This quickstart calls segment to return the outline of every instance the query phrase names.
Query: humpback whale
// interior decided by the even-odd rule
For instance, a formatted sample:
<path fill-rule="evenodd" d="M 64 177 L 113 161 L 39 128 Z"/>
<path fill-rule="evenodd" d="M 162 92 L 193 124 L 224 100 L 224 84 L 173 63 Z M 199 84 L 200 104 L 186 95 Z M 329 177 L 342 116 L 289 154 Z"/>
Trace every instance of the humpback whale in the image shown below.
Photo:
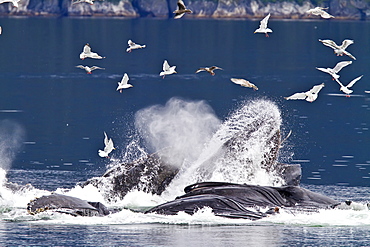
<path fill-rule="evenodd" d="M 174 215 L 181 211 L 192 215 L 198 210 L 207 207 L 211 208 L 215 215 L 230 218 L 240 218 L 252 220 L 260 219 L 270 215 L 278 213 L 281 207 L 290 211 L 314 212 L 322 208 L 333 208 L 340 204 L 340 203 L 328 197 L 297 186 L 284 186 L 278 187 L 228 183 L 216 182 L 204 182 L 187 186 L 184 190 L 185 194 L 176 198 L 176 199 L 154 207 L 144 213 L 155 213 L 167 215 Z"/>
<path fill-rule="evenodd" d="M 203 158 L 195 163 L 193 173 L 184 175 L 181 171 L 181 167 L 174 165 L 166 158 L 172 149 L 159 150 L 152 154 L 146 153 L 133 162 L 114 164 L 100 177 L 94 177 L 78 185 L 83 186 L 92 185 L 100 190 L 107 201 L 122 200 L 128 192 L 134 189 L 154 194 L 161 195 L 172 182 L 180 176 L 192 177 L 189 181 L 179 185 L 179 189 L 194 182 L 215 181 L 214 174 L 221 173 L 225 167 L 229 167 L 229 172 L 223 174 L 223 181 L 238 183 L 243 182 L 249 182 L 257 172 L 262 171 L 280 182 L 276 184 L 293 185 L 298 185 L 301 177 L 301 167 L 296 164 L 291 165 L 278 162 L 279 152 L 282 145 L 280 125 L 281 121 L 280 111 L 274 103 L 264 100 L 256 100 L 244 104 L 231 113 L 229 117 L 222 124 L 210 140 L 210 144 L 205 149 L 202 154 Z M 237 176 L 242 177 L 239 181 L 233 180 Z"/>
<path fill-rule="evenodd" d="M 86 182 L 80 183 L 80 186 L 92 185 L 97 188 L 103 193 L 105 200 L 110 201 L 118 199 L 122 200 L 129 191 L 136 189 L 149 193 L 160 195 L 165 189 L 176 175 L 179 169 L 166 163 L 156 154 L 148 154 L 133 162 L 116 165 L 109 169 L 100 177 L 95 177 L 87 180 Z"/>
<path fill-rule="evenodd" d="M 256 220 L 276 214 L 282 209 L 292 213 L 308 213 L 316 212 L 320 209 L 343 208 L 343 205 L 351 205 L 350 200 L 342 203 L 328 197 L 297 186 L 291 185 L 277 187 L 219 182 L 203 182 L 190 185 L 184 188 L 185 194 L 177 197 L 175 200 L 164 203 L 154 207 L 144 212 L 145 214 L 154 213 L 164 215 L 174 215 L 180 212 L 184 212 L 191 215 L 201 209 L 206 207 L 211 208 L 213 213 L 217 216 L 229 218 L 236 218 L 252 220 Z M 104 216 L 119 211 L 109 209 L 100 202 L 90 202 L 74 197 L 58 194 L 46 195 L 31 201 L 27 207 L 28 213 L 35 214 L 46 211 L 69 214 L 75 216 Z"/>
<path fill-rule="evenodd" d="M 40 197 L 33 200 L 28 203 L 27 208 L 28 213 L 33 215 L 47 210 L 52 211 L 59 213 L 63 213 L 68 214 L 75 216 L 103 216 L 107 215 L 111 213 L 106 206 L 99 202 L 90 202 L 75 197 L 58 194 L 53 194 Z"/>
<path fill-rule="evenodd" d="M 134 162 L 119 164 L 114 164 L 100 177 L 90 178 L 80 186 L 92 185 L 99 189 L 106 201 L 111 202 L 118 199 L 123 199 L 127 193 L 134 189 L 149 193 L 161 195 L 169 186 L 184 187 L 185 194 L 165 203 L 149 209 L 145 213 L 154 213 L 166 215 L 173 215 L 181 211 L 191 214 L 205 207 L 210 207 L 215 215 L 230 218 L 241 218 L 255 220 L 278 213 L 281 208 L 292 212 L 314 212 L 323 208 L 333 208 L 340 204 L 335 200 L 299 187 L 301 176 L 301 166 L 297 164 L 284 164 L 277 161 L 282 144 L 280 127 L 281 123 L 280 112 L 274 103 L 262 99 L 243 105 L 231 114 L 209 140 L 209 144 L 194 163 L 192 169 L 183 171 L 180 167 L 172 165 L 162 152 L 158 151 L 152 154 L 146 153 Z M 95 203 L 64 195 L 54 194 L 41 197 L 30 202 L 27 208 L 29 213 L 34 214 L 47 210 L 79 216 L 85 216 L 106 215 L 113 212 L 100 203 Z M 250 183 L 257 172 L 261 172 L 273 178 L 269 181 L 273 186 L 261 186 Z M 180 177 L 188 179 L 190 176 L 192 182 L 177 183 Z M 219 181 L 217 182 L 203 182 L 205 181 Z M 240 180 L 235 182 L 235 177 Z M 223 173 L 224 169 L 230 169 Z"/>

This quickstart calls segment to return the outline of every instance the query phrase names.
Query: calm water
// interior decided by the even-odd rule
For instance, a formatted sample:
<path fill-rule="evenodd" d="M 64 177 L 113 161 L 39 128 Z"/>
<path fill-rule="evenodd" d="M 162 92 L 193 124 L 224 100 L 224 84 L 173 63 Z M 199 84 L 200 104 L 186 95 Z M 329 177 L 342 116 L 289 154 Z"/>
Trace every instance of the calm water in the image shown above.
<path fill-rule="evenodd" d="M 97 150 L 103 148 L 104 130 L 113 138 L 118 148 L 113 154 L 113 158 L 120 159 L 132 137 L 135 111 L 157 104 L 163 105 L 173 97 L 180 97 L 188 101 L 204 100 L 222 121 L 243 100 L 265 98 L 275 102 L 281 110 L 284 134 L 292 130 L 292 135 L 286 142 L 280 158 L 283 162 L 303 164 L 303 185 L 330 196 L 342 199 L 351 198 L 363 202 L 367 201 L 370 170 L 369 144 L 370 140 L 369 124 L 370 94 L 365 94 L 364 90 L 370 90 L 368 63 L 370 55 L 370 23 L 349 21 L 294 21 L 270 20 L 269 26 L 273 31 L 269 38 L 252 32 L 259 26 L 259 20 L 177 20 L 78 18 L 1 18 L 0 23 L 4 31 L 0 38 L 0 136 L 5 141 L 10 132 L 13 143 L 6 142 L 1 148 L 1 167 L 8 169 L 8 180 L 22 184 L 30 183 L 39 189 L 52 190 L 59 188 L 72 188 L 77 182 L 102 173 L 109 161 L 98 156 Z M 3 216 L 0 225 L 0 245 L 59 245 L 92 246 L 96 245 L 159 246 L 245 246 L 245 242 L 257 246 L 368 246 L 370 218 L 368 213 L 358 215 L 344 216 L 342 223 L 334 221 L 332 216 L 324 214 L 310 221 L 305 218 L 270 221 L 260 223 L 196 220 L 187 218 L 179 220 L 127 220 L 127 214 L 110 221 L 75 221 L 68 218 L 49 221 L 29 219 L 22 215 Z M 347 57 L 336 57 L 331 49 L 322 45 L 317 39 L 331 39 L 340 44 L 346 37 L 356 42 L 347 49 L 358 59 L 340 72 L 342 82 L 346 84 L 359 75 L 365 75 L 353 88 L 355 94 L 349 98 L 334 95 L 339 93 L 339 86 L 328 76 L 314 67 L 333 67 L 338 61 L 351 60 Z M 315 102 L 287 101 L 282 97 L 307 90 L 322 82 L 326 85 Z M 79 55 L 85 43 L 90 43 L 92 50 L 107 58 L 101 60 L 80 60 Z M 237 86 L 230 81 L 231 76 L 245 78 L 259 86 L 258 91 Z M 164 58 L 168 60 L 170 65 L 176 65 L 178 74 L 167 76 L 164 80 L 159 76 Z M 117 82 L 127 72 L 134 87 L 121 93 L 116 91 Z M 193 73 L 200 67 L 213 65 L 223 67 L 213 77 L 206 73 Z M 128 39 L 148 46 L 144 49 L 126 53 Z M 79 64 L 104 67 L 90 75 L 74 67 Z M 22 146 L 13 159 L 11 155 L 20 142 Z M 320 221 L 325 215 L 329 221 Z"/>

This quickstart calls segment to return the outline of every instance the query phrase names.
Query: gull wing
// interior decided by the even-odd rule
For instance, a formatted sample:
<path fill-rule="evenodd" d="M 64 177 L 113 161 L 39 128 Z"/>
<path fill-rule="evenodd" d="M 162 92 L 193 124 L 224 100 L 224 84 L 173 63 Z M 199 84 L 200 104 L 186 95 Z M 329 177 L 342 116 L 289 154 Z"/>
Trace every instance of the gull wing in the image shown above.
<path fill-rule="evenodd" d="M 338 78 L 334 78 L 336 82 L 341 86 L 339 87 L 344 87 L 344 85 L 340 82 Z"/>
<path fill-rule="evenodd" d="M 93 66 L 89 69 L 93 70 L 100 69 L 104 70 L 106 68 L 102 68 L 97 66 Z"/>
<path fill-rule="evenodd" d="M 135 45 L 135 44 L 132 40 L 128 40 L 128 44 L 130 47 Z"/>
<path fill-rule="evenodd" d="M 258 87 L 252 83 L 247 80 L 243 79 L 233 78 L 229 79 L 236 84 L 240 85 L 244 87 L 250 87 L 254 89 L 254 90 L 258 90 Z"/>
<path fill-rule="evenodd" d="M 246 82 L 245 81 L 244 79 L 231 78 L 230 80 L 234 83 L 237 84 L 242 85 Z"/>
<path fill-rule="evenodd" d="M 77 0 L 76 1 L 72 1 L 71 5 L 72 3 L 72 5 L 75 4 L 79 3 L 79 1 Z M 0 1 L 1 4 L 3 2 L 1 1 Z"/>
<path fill-rule="evenodd" d="M 325 11 L 321 9 L 320 11 L 320 15 L 321 17 L 326 19 L 330 18 L 334 18 L 335 17 L 331 15 Z"/>
<path fill-rule="evenodd" d="M 310 93 L 315 94 L 319 93 L 320 90 L 325 86 L 323 82 L 322 84 L 318 85 L 316 85 L 310 90 L 309 91 Z"/>
<path fill-rule="evenodd" d="M 111 151 L 115 149 L 114 146 L 113 140 L 110 138 L 108 142 L 108 143 L 104 149 L 105 152 L 109 154 Z"/>
<path fill-rule="evenodd" d="M 352 54 L 347 51 L 344 50 L 343 53 L 353 59 L 356 60 L 356 59 Z"/>
<path fill-rule="evenodd" d="M 364 76 L 362 75 L 352 80 L 347 86 L 347 88 L 350 88 L 351 87 Z"/>
<path fill-rule="evenodd" d="M 185 14 L 185 12 L 180 14 L 178 13 L 176 13 L 174 18 L 177 19 L 178 19 L 184 16 Z"/>
<path fill-rule="evenodd" d="M 316 69 L 326 73 L 330 73 L 329 72 L 327 68 L 320 68 L 316 67 Z"/>
<path fill-rule="evenodd" d="M 206 71 L 206 69 L 204 68 L 200 68 L 194 73 L 200 73 L 198 72 Z"/>
<path fill-rule="evenodd" d="M 285 97 L 286 100 L 290 100 L 305 99 L 307 97 L 306 92 L 302 92 L 300 93 L 296 93 L 288 97 Z"/>
<path fill-rule="evenodd" d="M 171 68 L 170 67 L 168 63 L 167 60 L 164 60 L 163 67 L 163 71 L 167 71 Z"/>
<path fill-rule="evenodd" d="M 210 70 L 214 70 L 217 69 L 224 70 L 221 68 L 216 66 L 212 66 L 211 68 L 210 66 Z"/>
<path fill-rule="evenodd" d="M 124 75 L 125 76 L 123 76 L 120 84 L 123 85 L 127 84 L 129 80 L 129 78 L 126 72 Z"/>
<path fill-rule="evenodd" d="M 352 40 L 347 39 L 343 40 L 343 41 L 340 47 L 340 48 L 345 49 L 350 45 L 354 43 L 354 41 Z"/>
<path fill-rule="evenodd" d="M 270 17 L 270 12 L 265 18 L 260 21 L 260 28 L 262 29 L 266 29 L 267 28 L 267 24 Z"/>
<path fill-rule="evenodd" d="M 186 7 L 183 1 L 182 0 L 178 0 L 177 3 L 178 9 L 181 10 L 185 10 L 186 8 Z"/>
<path fill-rule="evenodd" d="M 108 138 L 108 137 L 105 131 L 104 130 L 104 134 L 105 136 L 104 141 L 105 147 L 107 146 L 109 141 Z M 104 149 L 105 149 L 106 148 L 104 148 Z"/>
<path fill-rule="evenodd" d="M 352 61 L 344 61 L 337 63 L 335 67 L 333 69 L 334 72 L 337 73 L 343 68 L 346 66 L 349 66 L 347 65 L 352 64 Z"/>
<path fill-rule="evenodd" d="M 320 42 L 324 45 L 330 47 L 334 49 L 338 49 L 340 47 L 332 40 L 327 40 L 329 39 L 323 40 L 319 39 Z"/>
<path fill-rule="evenodd" d="M 81 65 L 78 65 L 74 67 L 78 68 L 85 69 L 85 66 Z"/>
<path fill-rule="evenodd" d="M 86 44 L 83 49 L 83 52 L 86 53 L 91 53 L 91 47 L 87 44 Z"/>

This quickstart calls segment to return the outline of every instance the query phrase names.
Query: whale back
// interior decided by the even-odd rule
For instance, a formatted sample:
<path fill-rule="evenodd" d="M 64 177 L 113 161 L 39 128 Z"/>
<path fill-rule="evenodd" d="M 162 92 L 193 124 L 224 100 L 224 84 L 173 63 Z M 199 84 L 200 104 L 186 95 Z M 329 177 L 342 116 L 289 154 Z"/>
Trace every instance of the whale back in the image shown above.
<path fill-rule="evenodd" d="M 98 216 L 110 214 L 108 210 L 102 203 L 96 202 L 90 202 L 74 197 L 58 194 L 50 194 L 52 195 L 43 196 L 30 201 L 27 206 L 27 211 L 31 214 L 35 214 L 49 210 L 55 211 L 59 213 L 63 213 L 70 214 L 76 216 Z"/>
<path fill-rule="evenodd" d="M 292 212 L 315 212 L 319 209 L 324 208 L 332 208 L 340 203 L 330 198 L 305 189 L 297 186 L 287 186 L 277 187 L 240 184 L 217 182 L 204 182 L 187 186 L 185 189 L 186 194 L 178 197 L 174 200 L 154 207 L 145 213 L 157 213 L 167 215 L 174 215 L 181 211 L 193 215 L 196 211 L 206 207 L 211 208 L 213 213 L 218 216 L 233 218 L 243 218 L 253 220 L 259 219 L 278 212 L 280 208 L 285 208 Z"/>

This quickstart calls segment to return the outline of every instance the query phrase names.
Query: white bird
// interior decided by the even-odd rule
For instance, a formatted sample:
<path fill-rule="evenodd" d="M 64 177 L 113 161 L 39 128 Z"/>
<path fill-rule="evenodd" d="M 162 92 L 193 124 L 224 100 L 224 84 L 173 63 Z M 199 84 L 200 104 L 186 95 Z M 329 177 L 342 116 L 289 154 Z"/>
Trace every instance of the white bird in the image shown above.
<path fill-rule="evenodd" d="M 72 4 L 83 3 L 90 3 L 88 4 L 92 5 L 94 4 L 93 0 L 75 0 L 77 1 L 73 1 Z"/>
<path fill-rule="evenodd" d="M 20 0 L 0 0 L 0 4 L 4 3 L 9 2 L 13 4 L 13 8 L 14 7 L 18 8 L 19 7 L 18 2 L 19 4 Z"/>
<path fill-rule="evenodd" d="M 265 33 L 266 37 L 269 37 L 268 33 L 273 31 L 269 28 L 267 28 L 268 21 L 270 16 L 270 12 L 265 18 L 260 21 L 260 25 L 259 28 L 254 31 L 254 33 Z"/>
<path fill-rule="evenodd" d="M 175 13 L 174 19 L 178 19 L 182 17 L 186 13 L 191 13 L 193 12 L 189 9 L 187 9 L 183 1 L 182 0 L 178 0 L 177 3 L 177 7 L 179 8 L 172 13 Z"/>
<path fill-rule="evenodd" d="M 316 100 L 318 96 L 318 94 L 323 87 L 324 87 L 324 83 L 323 83 L 319 85 L 315 85 L 313 88 L 306 92 L 296 93 L 288 97 L 285 97 L 286 100 L 292 100 L 303 99 L 309 102 L 312 102 Z"/>
<path fill-rule="evenodd" d="M 320 7 L 316 7 L 312 9 L 310 9 L 307 11 L 305 12 L 308 13 L 310 15 L 314 15 L 321 16 L 323 18 L 327 19 L 331 18 L 335 18 L 335 17 L 329 14 L 325 11 L 323 10 L 328 9 L 328 7 L 326 8 Z"/>
<path fill-rule="evenodd" d="M 107 135 L 106 132 L 104 132 L 105 137 L 104 139 L 104 143 L 105 145 L 104 150 L 98 150 L 98 153 L 100 157 L 106 158 L 110 158 L 109 155 L 115 148 L 114 145 L 113 140 L 110 138 L 109 140 Z"/>
<path fill-rule="evenodd" d="M 194 73 L 198 73 L 204 71 L 205 71 L 209 73 L 213 76 L 215 75 L 214 70 L 216 69 L 223 70 L 222 68 L 215 66 L 211 66 L 213 67 L 208 67 L 200 68 Z"/>
<path fill-rule="evenodd" d="M 247 80 L 243 79 L 233 78 L 229 79 L 236 84 L 240 85 L 244 87 L 254 88 L 252 89 L 257 90 L 258 90 L 258 87 L 252 83 Z"/>
<path fill-rule="evenodd" d="M 132 50 L 137 49 L 141 49 L 146 47 L 146 45 L 140 45 L 135 43 L 131 40 L 128 40 L 128 45 L 130 46 L 126 49 L 127 50 L 125 51 L 130 53 Z"/>
<path fill-rule="evenodd" d="M 91 52 L 91 48 L 89 44 L 88 43 L 84 46 L 83 51 L 80 55 L 80 59 L 84 60 L 85 58 L 102 59 L 106 57 L 103 57 L 94 52 Z"/>
<path fill-rule="evenodd" d="M 98 69 L 104 70 L 106 68 L 102 68 L 97 66 L 88 67 L 90 66 L 87 66 L 79 65 L 75 67 L 83 69 L 88 73 L 86 74 L 92 74 L 92 71 Z"/>
<path fill-rule="evenodd" d="M 338 79 L 340 76 L 336 73 L 339 73 L 340 70 L 346 66 L 352 63 L 352 61 L 344 61 L 337 63 L 335 67 L 333 68 L 315 68 L 323 72 L 328 73 L 335 79 Z"/>
<path fill-rule="evenodd" d="M 354 43 L 354 41 L 352 40 L 347 39 L 343 40 L 341 45 L 340 46 L 335 43 L 334 41 L 330 40 L 323 40 L 319 39 L 319 41 L 323 43 L 324 45 L 332 48 L 333 50 L 334 48 L 334 52 L 337 56 L 341 56 L 346 55 L 350 57 L 355 60 L 357 59 L 352 55 L 352 54 L 345 50 L 350 45 Z"/>
<path fill-rule="evenodd" d="M 340 91 L 341 91 L 346 94 L 346 97 L 350 97 L 349 94 L 350 94 L 354 91 L 348 88 L 350 88 L 358 81 L 364 76 L 362 75 L 354 79 L 349 83 L 347 84 L 349 85 L 345 86 L 337 79 L 336 80 L 337 82 L 340 86 Z"/>
<path fill-rule="evenodd" d="M 163 66 L 163 70 L 162 73 L 161 71 L 159 75 L 163 77 L 164 79 L 166 75 L 171 75 L 169 74 L 178 73 L 175 71 L 176 67 L 177 66 L 171 66 L 170 68 L 170 66 L 167 61 L 168 60 L 164 60 Z"/>
<path fill-rule="evenodd" d="M 366 90 L 363 92 L 367 93 L 370 93 L 370 90 Z"/>
<path fill-rule="evenodd" d="M 118 81 L 118 86 L 116 90 L 117 91 L 119 90 L 121 94 L 122 92 L 123 91 L 121 90 L 126 89 L 134 86 L 128 83 L 129 79 L 128 75 L 127 74 L 126 72 L 119 83 Z"/>

